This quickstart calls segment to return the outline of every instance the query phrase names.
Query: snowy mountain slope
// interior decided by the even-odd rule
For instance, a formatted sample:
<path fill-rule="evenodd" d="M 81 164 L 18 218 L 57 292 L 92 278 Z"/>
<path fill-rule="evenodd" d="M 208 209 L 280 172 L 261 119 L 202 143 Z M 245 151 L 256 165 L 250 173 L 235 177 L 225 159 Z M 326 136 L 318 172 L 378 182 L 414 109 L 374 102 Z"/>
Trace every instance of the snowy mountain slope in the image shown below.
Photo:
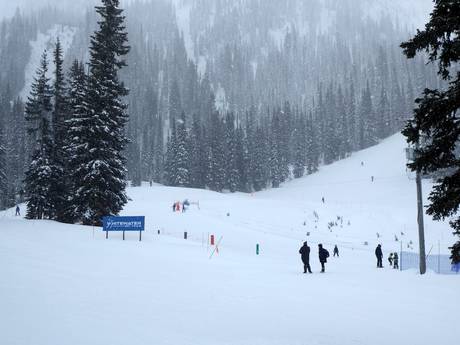
<path fill-rule="evenodd" d="M 26 100 L 30 92 L 30 88 L 35 76 L 36 71 L 40 64 L 43 53 L 46 49 L 49 65 L 49 76 L 53 75 L 53 55 L 52 55 L 56 41 L 59 38 L 63 50 L 64 58 L 66 53 L 71 45 L 76 33 L 76 28 L 67 26 L 56 25 L 45 33 L 39 32 L 35 41 L 30 42 L 31 47 L 32 47 L 30 60 L 25 69 L 25 85 L 20 94 L 21 99 Z"/>
<path fill-rule="evenodd" d="M 139 244 L 137 234 L 127 234 L 127 240 L 123 242 L 120 234 L 111 234 L 108 241 L 98 228 L 64 225 L 46 221 L 27 221 L 13 217 L 13 209 L 0 214 L 0 342 L 7 344 L 123 344 L 314 344 L 367 344 L 370 338 L 373 344 L 455 344 L 456 332 L 447 320 L 456 312 L 458 277 L 428 274 L 422 278 L 413 272 L 400 272 L 389 269 L 376 270 L 373 249 L 378 242 L 382 243 L 385 255 L 399 247 L 392 237 L 395 231 L 405 227 L 404 241 L 416 240 L 415 183 L 407 178 L 404 166 L 404 140 L 398 135 L 373 148 L 356 154 L 350 158 L 324 168 L 317 174 L 285 184 L 281 188 L 254 194 L 220 194 L 208 191 L 158 186 L 128 189 L 132 200 L 122 213 L 126 215 L 146 215 L 147 230 Z M 427 220 L 427 243 L 441 239 L 445 251 L 452 239 L 447 225 Z M 320 241 L 332 252 L 332 245 L 337 243 L 341 251 L 341 258 L 329 258 L 326 275 L 319 274 L 316 245 Z M 312 232 L 308 238 L 312 250 L 311 259 L 313 275 L 302 276 L 298 250 L 308 231 Z M 211 260 L 206 239 L 208 233 L 223 237 L 219 252 Z M 191 205 L 187 213 L 172 213 L 172 202 L 186 198 L 200 205 Z M 344 226 L 327 230 L 327 223 L 338 215 L 343 216 Z M 419 324 L 427 320 L 431 324 L 420 333 Z M 261 247 L 261 256 L 254 255 L 257 242 Z M 188 231 L 189 239 L 183 241 L 183 231 Z M 320 218 L 315 224 L 314 210 Z M 376 237 L 376 230 L 381 231 L 381 239 Z"/>

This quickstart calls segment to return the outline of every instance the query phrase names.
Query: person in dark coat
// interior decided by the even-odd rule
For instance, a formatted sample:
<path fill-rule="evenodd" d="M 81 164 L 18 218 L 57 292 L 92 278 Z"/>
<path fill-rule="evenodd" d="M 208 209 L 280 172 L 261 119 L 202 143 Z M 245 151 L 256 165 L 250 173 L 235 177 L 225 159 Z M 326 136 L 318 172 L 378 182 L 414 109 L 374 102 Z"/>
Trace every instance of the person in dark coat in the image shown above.
<path fill-rule="evenodd" d="M 300 248 L 299 253 L 300 255 L 301 253 L 301 258 L 304 265 L 304 272 L 302 273 L 307 273 L 307 271 L 310 273 L 312 273 L 309 261 L 310 255 L 310 248 L 307 243 L 308 242 L 304 242 L 303 246 Z"/>
<path fill-rule="evenodd" d="M 377 258 L 377 267 L 379 268 L 383 268 L 383 264 L 382 261 L 383 257 L 383 253 L 381 247 L 381 245 L 379 244 L 376 249 L 375 252 L 375 254 Z"/>
<path fill-rule="evenodd" d="M 328 251 L 327 250 L 323 248 L 322 244 L 320 244 L 318 245 L 319 249 L 319 259 L 321 264 L 322 270 L 321 268 L 321 273 L 324 273 L 325 271 L 325 263 L 327 263 L 327 258 L 330 256 Z"/>
<path fill-rule="evenodd" d="M 20 216 L 20 208 L 18 204 L 16 207 L 16 211 L 15 216 Z"/>
<path fill-rule="evenodd" d="M 339 251 L 337 246 L 336 244 L 333 251 L 333 255 L 335 258 L 335 256 L 339 257 Z"/>
<path fill-rule="evenodd" d="M 395 269 L 399 269 L 399 257 L 397 253 L 394 253 L 393 258 L 393 268 Z"/>

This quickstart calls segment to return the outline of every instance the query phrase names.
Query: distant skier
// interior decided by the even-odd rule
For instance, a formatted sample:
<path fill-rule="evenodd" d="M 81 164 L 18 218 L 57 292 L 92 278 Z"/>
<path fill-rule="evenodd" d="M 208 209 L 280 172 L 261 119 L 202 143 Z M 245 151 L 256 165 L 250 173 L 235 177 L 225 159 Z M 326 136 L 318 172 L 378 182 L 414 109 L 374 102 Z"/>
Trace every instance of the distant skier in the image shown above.
<path fill-rule="evenodd" d="M 310 255 L 310 248 L 307 243 L 308 242 L 304 242 L 303 246 L 300 248 L 299 253 L 300 255 L 301 253 L 301 259 L 304 265 L 304 271 L 303 273 L 312 273 L 309 261 Z"/>
<path fill-rule="evenodd" d="M 374 182 L 374 176 L 371 176 L 371 182 Z"/>
<path fill-rule="evenodd" d="M 399 269 L 399 258 L 397 253 L 394 253 L 393 266 L 394 269 Z"/>
<path fill-rule="evenodd" d="M 380 243 L 375 250 L 375 254 L 377 258 L 377 267 L 379 268 L 383 268 L 383 264 L 382 262 L 383 256 L 383 254 Z"/>
<path fill-rule="evenodd" d="M 390 253 L 389 258 L 388 256 L 388 261 L 391 268 L 393 265 L 393 259 L 394 261 L 393 253 Z"/>
<path fill-rule="evenodd" d="M 18 204 L 16 207 L 15 216 L 20 216 L 20 208 Z"/>
<path fill-rule="evenodd" d="M 327 258 L 330 256 L 328 251 L 327 250 L 323 248 L 322 244 L 320 244 L 318 245 L 319 249 L 319 259 L 321 264 L 322 270 L 321 268 L 321 273 L 324 273 L 325 271 L 325 263 L 327 263 Z"/>
<path fill-rule="evenodd" d="M 325 201 L 325 198 L 323 196 L 322 198 L 322 202 L 324 205 Z"/>
<path fill-rule="evenodd" d="M 339 257 L 339 251 L 337 246 L 336 244 L 333 251 L 333 255 L 335 258 L 335 256 Z"/>
<path fill-rule="evenodd" d="M 176 203 L 177 202 L 173 203 L 172 207 L 172 211 L 175 212 L 176 210 Z"/>

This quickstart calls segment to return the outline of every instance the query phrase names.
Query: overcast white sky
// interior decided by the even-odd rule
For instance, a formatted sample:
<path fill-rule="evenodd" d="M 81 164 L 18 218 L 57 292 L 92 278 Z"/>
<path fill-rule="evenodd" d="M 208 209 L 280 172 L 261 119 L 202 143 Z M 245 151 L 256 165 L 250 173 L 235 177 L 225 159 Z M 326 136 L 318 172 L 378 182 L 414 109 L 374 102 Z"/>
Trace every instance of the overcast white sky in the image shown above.
<path fill-rule="evenodd" d="M 17 7 L 24 8 L 34 8 L 41 7 L 47 4 L 52 4 L 58 6 L 65 6 L 74 9 L 82 8 L 83 10 L 86 6 L 93 5 L 100 0 L 0 0 L 0 18 L 9 17 L 13 15 Z M 121 0 L 122 3 L 126 3 L 131 0 Z"/>

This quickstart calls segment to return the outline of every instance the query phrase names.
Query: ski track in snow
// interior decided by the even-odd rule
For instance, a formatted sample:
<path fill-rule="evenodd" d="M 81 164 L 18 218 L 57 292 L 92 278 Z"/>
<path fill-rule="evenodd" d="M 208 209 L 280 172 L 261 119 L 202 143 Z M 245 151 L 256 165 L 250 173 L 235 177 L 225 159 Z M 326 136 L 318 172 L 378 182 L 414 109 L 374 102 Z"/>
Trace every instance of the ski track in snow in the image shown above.
<path fill-rule="evenodd" d="M 394 241 L 394 234 L 404 230 L 403 243 L 412 240 L 417 249 L 417 236 L 415 183 L 405 171 L 404 140 L 401 135 L 395 135 L 377 146 L 355 154 L 349 158 L 321 168 L 319 173 L 283 184 L 281 188 L 250 194 L 221 194 L 203 190 L 147 186 L 128 189 L 131 200 L 122 215 L 146 215 L 146 231 L 140 244 L 137 233 L 127 233 L 125 242 L 119 233 L 111 233 L 108 241 L 100 228 L 65 225 L 49 221 L 31 221 L 15 218 L 13 209 L 0 213 L 0 344 L 23 344 L 46 345 L 156 344 L 281 345 L 322 345 L 455 344 L 458 336 L 457 328 L 449 321 L 458 311 L 458 276 L 443 276 L 428 272 L 423 278 L 414 271 L 377 270 L 373 250 L 377 243 L 382 243 L 385 256 L 399 249 L 399 243 Z M 440 239 L 444 252 L 454 239 L 446 223 L 437 223 L 426 217 L 427 248 Z M 329 258 L 325 274 L 318 274 L 317 245 L 321 241 L 331 253 L 334 244 L 339 244 L 340 258 Z M 311 247 L 312 275 L 303 275 L 298 249 L 307 237 Z M 222 240 L 219 252 L 210 260 L 206 238 L 209 232 Z M 193 204 L 185 214 L 171 212 L 172 203 L 186 199 L 199 202 L 200 208 Z M 343 215 L 345 226 L 327 230 L 327 222 Z M 424 181 L 425 200 L 431 184 Z M 261 249 L 261 256 L 254 255 L 257 242 Z M 183 240 L 183 231 L 188 231 L 189 240 Z M 315 224 L 314 210 L 320 217 Z M 420 324 L 430 325 L 421 331 Z"/>

